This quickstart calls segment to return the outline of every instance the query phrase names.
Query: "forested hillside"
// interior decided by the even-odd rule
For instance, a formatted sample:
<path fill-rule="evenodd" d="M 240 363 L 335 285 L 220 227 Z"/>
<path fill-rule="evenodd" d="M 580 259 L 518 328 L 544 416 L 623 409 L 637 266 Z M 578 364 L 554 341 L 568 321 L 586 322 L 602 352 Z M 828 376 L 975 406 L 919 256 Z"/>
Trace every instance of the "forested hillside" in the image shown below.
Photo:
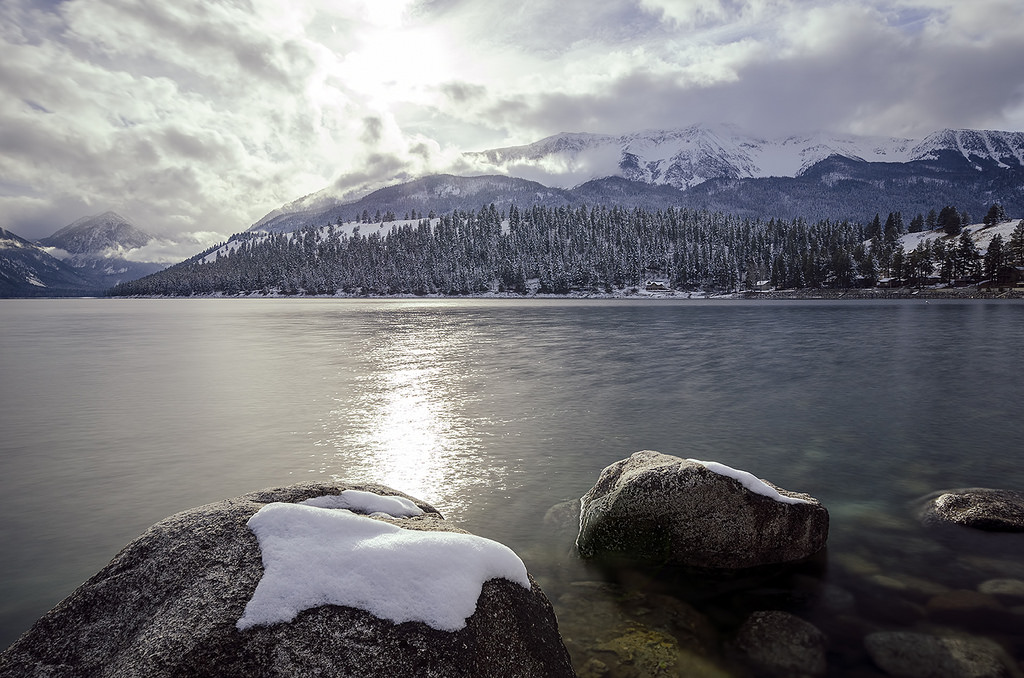
<path fill-rule="evenodd" d="M 492 205 L 473 212 L 456 211 L 438 218 L 403 223 L 364 234 L 341 223 L 284 234 L 242 233 L 227 244 L 163 271 L 113 288 L 114 295 L 171 295 L 261 293 L 307 294 L 460 295 L 488 292 L 531 293 L 612 292 L 658 281 L 678 291 L 728 291 L 753 287 L 764 280 L 779 288 L 849 287 L 874 285 L 882 277 L 913 283 L 935 274 L 950 279 L 995 274 L 998 267 L 1024 262 L 1024 222 L 1016 229 L 1017 241 L 998 239 L 999 257 L 991 260 L 973 246 L 972 236 L 960 237 L 962 215 L 950 206 L 941 213 L 949 224 L 930 213 L 927 223 L 920 215 L 906 225 L 898 212 L 864 225 L 851 222 L 758 220 L 705 211 L 551 207 L 511 208 L 505 214 Z M 908 254 L 899 243 L 902 233 L 934 226 L 941 229 Z"/>

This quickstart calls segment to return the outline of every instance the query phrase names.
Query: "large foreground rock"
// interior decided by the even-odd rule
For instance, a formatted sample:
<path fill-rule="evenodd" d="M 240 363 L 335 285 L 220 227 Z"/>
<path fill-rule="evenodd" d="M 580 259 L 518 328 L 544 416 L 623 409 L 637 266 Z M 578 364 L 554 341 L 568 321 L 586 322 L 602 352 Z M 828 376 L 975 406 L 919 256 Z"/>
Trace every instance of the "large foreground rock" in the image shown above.
<path fill-rule="evenodd" d="M 217 676 L 221 677 L 392 676 L 573 676 L 550 604 L 534 581 L 530 589 L 502 578 L 485 582 L 474 612 L 460 631 L 441 631 L 417 621 L 395 624 L 355 608 L 324 605 L 300 612 L 293 621 L 237 630 L 236 625 L 263 574 L 260 544 L 247 525 L 248 519 L 269 502 L 295 502 L 352 489 L 404 496 L 384 486 L 305 483 L 284 488 L 270 489 L 186 511 L 161 521 L 123 549 L 111 563 L 43 617 L 0 657 L 0 676 L 149 677 Z M 426 514 L 402 520 L 379 518 L 410 529 L 455 532 L 431 506 L 412 499 Z"/>
<path fill-rule="evenodd" d="M 937 527 L 954 525 L 992 532 L 1024 532 L 1024 492 L 1001 489 L 983 488 L 965 488 L 939 491 L 921 499 L 920 518 L 926 526 Z"/>
<path fill-rule="evenodd" d="M 823 548 L 827 539 L 829 519 L 827 510 L 810 495 L 786 491 L 748 475 L 750 485 L 764 493 L 753 491 L 736 478 L 713 471 L 701 463 L 651 451 L 641 451 L 604 469 L 594 487 L 581 499 L 581 517 L 577 545 L 580 555 L 621 557 L 654 564 L 673 564 L 703 568 L 738 569 L 803 560 Z"/>

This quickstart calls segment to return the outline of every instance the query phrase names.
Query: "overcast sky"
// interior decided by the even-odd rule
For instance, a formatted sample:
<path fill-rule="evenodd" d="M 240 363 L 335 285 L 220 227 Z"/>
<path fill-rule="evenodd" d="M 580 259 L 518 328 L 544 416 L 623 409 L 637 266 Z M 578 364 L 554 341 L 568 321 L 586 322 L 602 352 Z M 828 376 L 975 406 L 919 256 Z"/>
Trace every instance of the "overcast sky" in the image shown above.
<path fill-rule="evenodd" d="M 157 235 L 193 234 L 198 245 L 245 229 L 271 209 L 329 185 L 348 188 L 414 177 L 449 165 L 459 152 L 526 143 L 563 131 L 614 133 L 727 121 L 756 134 L 825 131 L 919 137 L 942 127 L 1024 130 L 1024 3 L 1015 0 L 209 0 L 1 0 L 0 13 L 0 225 L 28 238 L 44 237 L 81 216 L 114 210 Z"/>

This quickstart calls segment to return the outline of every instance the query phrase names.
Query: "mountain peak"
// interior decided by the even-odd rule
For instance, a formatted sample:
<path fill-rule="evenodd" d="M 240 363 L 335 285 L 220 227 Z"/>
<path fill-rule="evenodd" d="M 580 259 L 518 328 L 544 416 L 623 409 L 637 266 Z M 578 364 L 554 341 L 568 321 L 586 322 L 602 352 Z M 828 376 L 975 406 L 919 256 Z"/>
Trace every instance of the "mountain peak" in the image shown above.
<path fill-rule="evenodd" d="M 42 245 L 58 248 L 74 254 L 95 253 L 110 249 L 131 249 L 144 246 L 152 240 L 153 236 L 138 228 L 131 222 L 113 211 L 108 211 L 101 214 L 81 218 L 61 229 L 52 235 L 39 241 Z"/>

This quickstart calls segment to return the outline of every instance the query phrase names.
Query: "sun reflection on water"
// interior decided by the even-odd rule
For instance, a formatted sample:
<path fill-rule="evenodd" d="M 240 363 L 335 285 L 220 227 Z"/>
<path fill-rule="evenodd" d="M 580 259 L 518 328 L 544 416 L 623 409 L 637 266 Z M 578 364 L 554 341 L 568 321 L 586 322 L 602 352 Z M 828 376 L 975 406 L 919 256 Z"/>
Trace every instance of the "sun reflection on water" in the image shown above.
<path fill-rule="evenodd" d="M 472 356 L 482 342 L 470 326 L 448 316 L 419 312 L 400 312 L 377 317 L 384 331 L 372 332 L 373 340 L 362 345 L 362 375 L 348 392 L 336 395 L 337 405 L 323 422 L 326 438 L 318 444 L 329 448 L 324 454 L 321 472 L 330 473 L 335 480 L 353 482 L 379 482 L 434 504 L 448 517 L 458 517 L 478 492 L 499 482 L 505 473 L 503 467 L 483 463 L 480 427 L 487 422 L 468 411 L 480 397 L 472 382 Z"/>

